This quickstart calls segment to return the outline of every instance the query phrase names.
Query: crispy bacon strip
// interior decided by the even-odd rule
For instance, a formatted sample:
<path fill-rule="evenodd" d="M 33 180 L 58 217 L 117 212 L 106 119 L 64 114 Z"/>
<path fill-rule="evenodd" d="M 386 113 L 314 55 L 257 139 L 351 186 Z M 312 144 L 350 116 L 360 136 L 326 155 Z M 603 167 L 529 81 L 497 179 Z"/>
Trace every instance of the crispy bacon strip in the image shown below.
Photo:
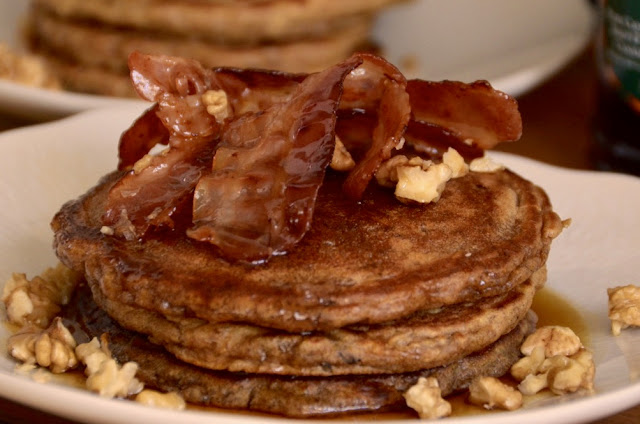
<path fill-rule="evenodd" d="M 341 109 L 352 109 L 375 110 L 377 116 L 376 125 L 373 130 L 372 143 L 362 159 L 358 162 L 345 181 L 343 187 L 346 194 L 357 200 L 361 198 L 369 182 L 382 162 L 390 158 L 392 150 L 400 144 L 404 132 L 411 115 L 411 109 L 406 88 L 407 81 L 398 69 L 385 60 L 377 56 L 366 54 L 362 54 L 365 63 L 354 71 L 345 79 L 344 87 L 344 99 L 341 105 Z"/>
<path fill-rule="evenodd" d="M 434 82 L 419 80 L 409 80 L 406 90 L 409 94 L 414 120 L 440 126 L 462 141 L 468 140 L 481 149 L 490 149 L 500 142 L 507 141 L 514 141 L 520 138 L 522 131 L 522 123 L 516 100 L 502 92 L 493 89 L 487 81 L 479 81 L 469 84 L 451 81 Z"/>
<path fill-rule="evenodd" d="M 287 100 L 302 81 L 306 78 L 308 74 L 293 74 L 285 72 L 230 68 L 218 68 L 214 70 L 216 82 L 225 92 L 236 117 L 248 112 L 259 112 L 268 109 L 271 105 Z"/>
<path fill-rule="evenodd" d="M 172 215 L 190 201 L 195 185 L 204 173 L 212 156 L 213 142 L 217 137 L 220 127 L 213 116 L 209 115 L 201 99 L 202 94 L 210 89 L 216 88 L 212 72 L 204 69 L 197 61 L 171 57 L 144 55 L 136 52 L 130 55 L 129 62 L 133 82 L 140 96 L 158 104 L 145 112 L 121 138 L 120 151 L 128 153 L 126 157 L 121 157 L 121 166 L 133 166 L 132 160 L 139 160 L 141 153 L 154 146 L 154 141 L 169 143 L 170 149 L 161 155 L 147 158 L 149 162 L 129 171 L 110 190 L 103 220 L 104 225 L 111 226 L 117 234 L 130 239 L 140 237 L 152 226 L 163 226 L 173 227 Z M 145 140 L 135 134 L 147 135 L 149 139 Z"/>
<path fill-rule="evenodd" d="M 522 127 L 515 100 L 493 89 L 485 82 L 472 83 L 407 81 L 397 68 L 378 56 L 359 54 L 321 73 L 309 75 L 226 68 L 207 70 L 194 61 L 166 56 L 150 56 L 134 53 L 129 57 L 132 79 L 140 96 L 157 104 L 144 113 L 121 138 L 119 170 L 131 169 L 111 188 L 103 221 L 128 239 L 140 237 L 152 226 L 173 226 L 173 215 L 183 207 L 192 207 L 194 225 L 188 232 L 189 237 L 217 245 L 226 258 L 259 261 L 287 251 L 302 238 L 310 226 L 317 194 L 333 152 L 337 118 L 344 123 L 343 128 L 357 122 L 357 130 L 351 132 L 357 141 L 345 144 L 356 151 L 357 165 L 346 178 L 343 189 L 351 198 L 360 199 L 380 163 L 389 158 L 405 136 L 410 147 L 420 153 L 438 157 L 451 145 L 469 159 L 500 142 L 519 138 Z M 222 123 L 207 113 L 201 94 L 212 89 L 222 89 L 226 94 L 232 114 Z M 168 144 L 169 148 L 159 155 L 145 156 L 157 144 Z"/>
<path fill-rule="evenodd" d="M 196 188 L 194 197 L 193 228 L 187 233 L 190 237 L 217 245 L 225 256 L 234 259 L 263 260 L 272 255 L 284 252 L 300 240 L 310 227 L 316 196 L 333 153 L 336 113 L 342 92 L 342 82 L 347 74 L 363 62 L 358 56 L 317 74 L 310 75 L 297 86 L 286 101 L 274 104 L 262 112 L 246 114 L 228 125 L 213 160 L 212 173 L 202 178 Z"/>
<path fill-rule="evenodd" d="M 139 160 L 147 154 L 152 148 L 158 144 L 166 145 L 169 141 L 169 132 L 157 116 L 158 104 L 154 104 L 151 108 L 147 109 L 134 123 L 131 127 L 122 134 L 119 145 L 119 157 L 118 170 L 125 170 L 133 166 Z"/>

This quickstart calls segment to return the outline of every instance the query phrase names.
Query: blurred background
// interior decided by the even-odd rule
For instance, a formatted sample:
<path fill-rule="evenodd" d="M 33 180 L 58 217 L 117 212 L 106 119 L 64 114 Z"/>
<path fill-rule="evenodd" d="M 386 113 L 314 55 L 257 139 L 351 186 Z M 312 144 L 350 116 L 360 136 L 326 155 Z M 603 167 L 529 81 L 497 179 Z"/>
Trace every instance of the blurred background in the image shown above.
<path fill-rule="evenodd" d="M 467 81 L 486 79 L 496 88 L 518 98 L 525 126 L 522 140 L 499 148 L 557 165 L 579 168 L 592 168 L 589 150 L 596 81 L 593 47 L 597 17 L 592 2 L 584 0 L 482 0 L 443 0 L 310 1 L 308 11 L 269 10 L 270 1 L 254 0 L 243 3 L 256 13 L 243 14 L 230 2 L 214 11 L 180 7 L 180 1 L 162 2 L 175 5 L 170 14 L 156 9 L 135 11 L 140 3 L 91 1 L 58 2 L 50 0 L 20 1 L 0 0 L 0 40 L 2 44 L 0 72 L 5 78 L 0 80 L 0 128 L 7 129 L 39 121 L 54 119 L 92 108 L 117 105 L 133 94 L 128 85 L 126 55 L 134 48 L 156 53 L 189 55 L 205 61 L 206 66 L 251 66 L 306 72 L 322 69 L 357 50 L 369 50 L 381 53 L 400 68 L 407 76 L 433 80 L 449 79 Z M 33 54 L 39 59 L 26 63 L 19 71 L 9 69 L 26 53 Z M 55 90 L 32 87 L 47 84 L 52 80 L 62 88 Z"/>

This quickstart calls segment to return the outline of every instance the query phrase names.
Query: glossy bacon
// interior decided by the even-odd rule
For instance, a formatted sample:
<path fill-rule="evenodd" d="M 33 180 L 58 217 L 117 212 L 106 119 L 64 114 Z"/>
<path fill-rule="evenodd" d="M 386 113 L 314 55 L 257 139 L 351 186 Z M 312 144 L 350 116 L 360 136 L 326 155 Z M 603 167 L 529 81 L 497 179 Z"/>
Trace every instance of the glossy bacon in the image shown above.
<path fill-rule="evenodd" d="M 378 56 L 359 54 L 321 73 L 308 75 L 227 68 L 207 70 L 194 61 L 164 56 L 146 56 L 134 52 L 130 58 L 132 80 L 140 96 L 157 104 L 144 113 L 121 138 L 119 169 L 130 170 L 111 189 L 102 222 L 113 227 L 116 233 L 129 239 L 143 236 L 149 228 L 161 226 L 173 227 L 173 217 L 184 208 L 192 209 L 193 227 L 187 232 L 189 237 L 217 245 L 223 256 L 232 260 L 262 261 L 291 249 L 310 228 L 317 194 L 333 152 L 337 125 L 344 143 L 356 159 L 356 167 L 348 174 L 343 186 L 345 193 L 354 199 L 360 199 L 377 169 L 406 138 L 405 148 L 433 158 L 440 156 L 451 146 L 469 160 L 499 142 L 518 139 L 522 126 L 515 100 L 493 89 L 485 82 L 466 84 L 447 81 L 436 83 L 414 80 L 408 82 L 397 68 Z M 207 112 L 201 96 L 208 90 L 224 90 L 231 114 L 221 123 Z M 168 144 L 169 148 L 159 155 L 144 157 L 157 144 Z"/>
<path fill-rule="evenodd" d="M 407 81 L 398 69 L 385 60 L 377 56 L 362 53 L 364 63 L 349 75 L 344 81 L 344 98 L 341 105 L 341 109 L 364 110 L 374 110 L 376 115 L 376 123 L 371 137 L 372 141 L 371 145 L 363 157 L 349 174 L 343 185 L 344 192 L 355 200 L 360 200 L 369 182 L 382 162 L 390 158 L 392 150 L 400 144 L 404 132 L 411 115 L 411 109 L 406 89 Z"/>
<path fill-rule="evenodd" d="M 502 92 L 493 89 L 487 81 L 479 81 L 469 84 L 452 81 L 433 82 L 420 80 L 410 80 L 407 86 L 414 120 L 440 126 L 462 141 L 467 140 L 481 149 L 489 149 L 504 141 L 514 141 L 520 138 L 522 131 L 522 123 L 516 100 Z"/>
<path fill-rule="evenodd" d="M 218 68 L 214 70 L 216 83 L 226 93 L 235 116 L 239 116 L 248 112 L 257 112 L 265 110 L 274 104 L 287 100 L 302 81 L 306 78 L 308 74 L 294 74 L 277 71 L 267 71 L 247 69 L 227 68 Z"/>
<path fill-rule="evenodd" d="M 119 159 L 118 170 L 125 170 L 131 167 L 140 159 L 148 153 L 152 148 L 158 144 L 166 145 L 169 141 L 169 132 L 157 116 L 158 104 L 154 104 L 151 108 L 147 109 L 134 123 L 132 126 L 121 135 L 119 146 Z"/>
<path fill-rule="evenodd" d="M 198 240 L 207 241 L 219 247 L 225 257 L 257 261 L 266 259 L 272 255 L 285 252 L 301 239 L 310 227 L 317 193 L 333 153 L 336 112 L 342 91 L 342 82 L 346 75 L 361 63 L 361 59 L 355 57 L 322 72 L 308 76 L 285 100 L 257 113 L 247 113 L 228 125 L 213 160 L 212 173 L 202 178 L 198 184 L 194 195 L 193 228 L 187 235 Z"/>
<path fill-rule="evenodd" d="M 120 150 L 128 155 L 121 158 L 121 167 L 133 166 L 143 153 L 153 147 L 155 141 L 169 143 L 170 149 L 161 155 L 151 157 L 148 164 L 140 169 L 132 169 L 119 180 L 110 190 L 103 220 L 104 225 L 111 226 L 117 235 L 122 235 L 129 239 L 140 237 L 152 226 L 164 226 L 173 227 L 172 215 L 190 201 L 195 185 L 206 170 L 212 154 L 212 142 L 217 138 L 220 128 L 214 117 L 208 114 L 201 98 L 202 94 L 210 89 L 216 88 L 212 72 L 204 69 L 197 61 L 164 56 L 151 56 L 134 53 L 129 58 L 132 79 L 139 94 L 148 101 L 156 101 L 157 105 L 145 112 L 121 138 Z M 136 134 L 146 135 L 150 138 L 146 140 Z"/>

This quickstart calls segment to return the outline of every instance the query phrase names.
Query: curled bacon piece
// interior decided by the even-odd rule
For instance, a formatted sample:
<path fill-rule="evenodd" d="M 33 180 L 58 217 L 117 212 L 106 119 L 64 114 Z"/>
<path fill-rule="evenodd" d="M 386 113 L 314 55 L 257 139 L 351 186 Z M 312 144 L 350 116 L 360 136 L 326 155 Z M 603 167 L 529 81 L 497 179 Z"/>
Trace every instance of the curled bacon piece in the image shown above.
<path fill-rule="evenodd" d="M 501 92 L 493 89 L 487 81 L 479 81 L 469 84 L 452 81 L 433 82 L 420 80 L 410 80 L 407 85 L 414 120 L 440 126 L 462 141 L 468 140 L 473 144 L 482 149 L 490 149 L 500 142 L 505 141 L 514 141 L 520 138 L 522 131 L 522 123 L 516 100 Z"/>
<path fill-rule="evenodd" d="M 173 227 L 172 215 L 190 201 L 194 187 L 206 169 L 206 164 L 212 157 L 212 142 L 218 135 L 220 127 L 213 116 L 209 115 L 201 99 L 202 93 L 216 87 L 212 72 L 205 70 L 197 61 L 164 56 L 148 56 L 136 52 L 130 55 L 129 62 L 133 82 L 138 93 L 145 99 L 157 102 L 157 105 L 146 111 L 122 137 L 120 145 L 120 167 L 125 168 L 134 165 L 156 142 L 169 143 L 170 149 L 162 154 L 148 157 L 147 163 L 131 170 L 120 179 L 110 190 L 103 220 L 104 224 L 112 227 L 116 233 L 130 239 L 140 237 L 152 226 L 163 226 Z"/>
<path fill-rule="evenodd" d="M 118 170 L 125 170 L 131 167 L 154 147 L 158 144 L 166 145 L 169 141 L 169 132 L 165 127 L 157 116 L 158 104 L 154 104 L 151 108 L 147 109 L 134 123 L 132 126 L 121 135 L 119 146 L 119 157 Z"/>
<path fill-rule="evenodd" d="M 234 259 L 261 260 L 275 254 L 284 252 L 300 240 L 310 227 L 316 196 L 333 153 L 336 113 L 342 92 L 342 80 L 363 61 L 359 57 L 355 57 L 320 73 L 308 76 L 295 89 L 286 101 L 274 104 L 262 112 L 247 113 L 227 126 L 213 160 L 212 173 L 200 179 L 195 191 L 193 217 L 194 228 L 187 232 L 191 238 L 216 244 L 225 255 Z"/>
<path fill-rule="evenodd" d="M 190 238 L 218 245 L 223 256 L 233 260 L 261 261 L 286 251 L 299 241 L 310 227 L 317 194 L 333 152 L 336 127 L 355 127 L 343 141 L 357 160 L 355 168 L 348 174 L 343 186 L 345 194 L 359 200 L 379 166 L 405 138 L 414 151 L 436 157 L 452 146 L 468 159 L 475 157 L 498 142 L 517 139 L 523 129 L 515 100 L 493 89 L 485 82 L 466 84 L 447 81 L 436 83 L 414 80 L 408 82 L 397 68 L 378 56 L 361 53 L 320 73 L 310 75 L 223 68 L 208 70 L 195 61 L 165 56 L 148 56 L 133 52 L 129 61 L 132 79 L 140 97 L 157 103 L 144 113 L 121 138 L 119 169 L 127 172 L 110 190 L 103 222 L 128 239 L 142 237 L 150 227 L 173 227 L 177 211 L 188 208 L 192 211 L 192 228 L 186 232 Z M 207 112 L 202 96 L 209 90 L 223 90 L 231 113 L 221 122 Z M 147 155 L 156 144 L 168 144 L 169 148 L 157 155 Z"/>
<path fill-rule="evenodd" d="M 248 112 L 257 112 L 264 111 L 272 105 L 287 100 L 302 81 L 306 78 L 308 74 L 293 74 L 277 71 L 267 71 L 247 69 L 227 68 L 216 68 L 214 72 L 217 84 L 226 93 L 235 116 L 239 116 Z"/>
<path fill-rule="evenodd" d="M 392 150 L 400 144 L 404 132 L 411 115 L 409 96 L 406 91 L 407 81 L 399 70 L 391 64 L 378 56 L 363 54 L 364 63 L 349 75 L 344 81 L 344 99 L 341 105 L 341 109 L 375 110 L 377 118 L 372 137 L 372 144 L 344 182 L 343 189 L 347 195 L 356 200 L 361 198 L 369 182 L 382 162 L 390 158 Z"/>

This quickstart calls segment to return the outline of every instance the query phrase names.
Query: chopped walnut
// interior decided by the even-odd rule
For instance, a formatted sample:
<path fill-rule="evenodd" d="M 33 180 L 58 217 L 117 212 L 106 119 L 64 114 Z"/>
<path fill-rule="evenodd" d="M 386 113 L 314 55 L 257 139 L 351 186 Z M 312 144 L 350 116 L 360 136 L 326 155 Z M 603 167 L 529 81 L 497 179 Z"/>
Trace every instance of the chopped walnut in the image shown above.
<path fill-rule="evenodd" d="M 404 394 L 405 399 L 408 406 L 418 412 L 421 419 L 432 419 L 444 417 L 451 414 L 451 407 L 450 403 L 443 399 L 441 393 L 437 379 L 433 377 L 426 378 L 420 377 L 417 383 L 408 389 Z"/>
<path fill-rule="evenodd" d="M 632 326 L 640 326 L 640 287 L 632 285 L 620 286 L 608 289 L 608 315 L 611 322 L 611 328 L 614 335 L 620 335 L 622 329 Z"/>
<path fill-rule="evenodd" d="M 134 362 L 128 362 L 120 367 L 116 362 L 106 351 L 95 336 L 91 341 L 77 346 L 76 351 L 77 358 L 86 365 L 85 373 L 88 377 L 86 381 L 87 388 L 92 391 L 99 393 L 102 397 L 126 397 L 140 392 L 143 388 L 143 384 L 134 377 L 139 366 Z"/>
<path fill-rule="evenodd" d="M 101 233 L 108 236 L 112 236 L 115 234 L 115 230 L 111 227 L 107 226 L 102 226 L 100 230 Z"/>
<path fill-rule="evenodd" d="M 582 345 L 578 336 L 568 327 L 554 326 L 547 326 L 538 329 L 525 340 L 521 347 L 521 352 L 525 355 L 530 355 L 535 347 L 542 346 L 545 348 L 545 357 L 549 358 L 556 355 L 572 355 L 578 352 Z"/>
<path fill-rule="evenodd" d="M 136 175 L 139 174 L 152 163 L 153 155 L 149 154 L 145 154 L 144 156 L 136 161 L 133 166 L 133 170 Z"/>
<path fill-rule="evenodd" d="M 163 393 L 154 390 L 144 389 L 135 397 L 135 401 L 145 405 L 169 409 L 182 410 L 187 406 L 182 396 L 175 392 Z"/>
<path fill-rule="evenodd" d="M 530 396 L 535 394 L 548 387 L 547 373 L 541 374 L 529 374 L 522 380 L 518 386 L 518 390 L 524 395 Z"/>
<path fill-rule="evenodd" d="M 454 148 L 449 148 L 447 152 L 443 154 L 443 162 L 435 165 L 432 161 L 423 159 L 417 156 L 410 159 L 403 155 L 396 155 L 381 164 L 375 174 L 378 184 L 385 187 L 395 187 L 395 195 L 402 203 L 426 203 L 438 201 L 449 179 L 462 177 L 468 173 L 468 166 L 461 155 Z"/>
<path fill-rule="evenodd" d="M 207 113 L 215 117 L 216 121 L 219 123 L 223 122 L 230 114 L 227 95 L 223 90 L 207 90 L 202 96 L 202 100 L 206 107 Z"/>
<path fill-rule="evenodd" d="M 380 186 L 394 188 L 398 180 L 397 169 L 400 166 L 407 164 L 409 160 L 406 156 L 402 155 L 396 155 L 385 161 L 381 164 L 375 174 L 375 178 Z"/>
<path fill-rule="evenodd" d="M 519 381 L 523 381 L 528 375 L 536 374 L 544 361 L 546 359 L 544 346 L 536 346 L 529 355 L 524 356 L 511 367 L 510 372 L 513 377 Z"/>
<path fill-rule="evenodd" d="M 511 371 L 512 376 L 521 382 L 517 387 L 523 395 L 532 395 L 547 387 L 555 394 L 562 394 L 574 392 L 580 390 L 592 391 L 595 374 L 595 366 L 592 355 L 588 350 L 584 349 L 578 337 L 567 327 L 549 326 L 541 328 L 527 338 L 521 348 L 522 353 L 526 355 L 512 366 Z"/>
<path fill-rule="evenodd" d="M 434 202 L 438 200 L 444 190 L 446 182 L 450 180 L 452 175 L 451 169 L 446 165 L 442 163 L 430 166 L 426 171 L 420 166 L 401 166 L 397 168 L 398 180 L 395 191 L 395 195 L 400 201 L 424 203 Z"/>
<path fill-rule="evenodd" d="M 482 406 L 486 409 L 491 409 L 498 408 L 508 410 L 514 410 L 520 408 L 523 403 L 523 398 L 521 393 L 512 387 L 505 384 L 496 378 L 492 377 L 478 377 L 474 379 L 469 387 L 470 394 L 469 399 L 471 403 Z"/>
<path fill-rule="evenodd" d="M 15 358 L 27 364 L 36 364 L 42 367 L 48 368 L 54 373 L 61 373 L 67 370 L 75 367 L 78 363 L 74 350 L 76 343 L 72 335 L 62 322 L 61 318 L 56 317 L 50 327 L 45 330 L 32 326 L 26 327 L 8 338 L 8 352 Z"/>
<path fill-rule="evenodd" d="M 477 158 L 471 161 L 469 167 L 472 172 L 495 172 L 504 169 L 503 165 L 496 162 L 491 158 L 487 156 L 482 156 L 484 157 Z"/>
<path fill-rule="evenodd" d="M 4 286 L 2 300 L 5 305 L 9 322 L 22 326 L 31 324 L 41 328 L 48 327 L 52 319 L 60 312 L 60 306 L 65 305 L 69 302 L 72 293 L 80 278 L 78 274 L 59 263 L 57 267 L 48 269 L 40 275 L 29 281 L 24 273 L 14 273 Z"/>
<path fill-rule="evenodd" d="M 340 139 L 336 134 L 335 139 L 335 146 L 334 151 L 330 165 L 331 169 L 338 171 L 349 171 L 355 167 L 355 162 L 350 154 Z"/>
<path fill-rule="evenodd" d="M 462 156 L 454 149 L 450 147 L 443 155 L 443 163 L 449 167 L 452 171 L 452 178 L 459 178 L 465 175 L 469 172 L 469 165 L 467 165 Z"/>
<path fill-rule="evenodd" d="M 590 352 L 583 350 L 570 357 L 560 356 L 561 359 L 551 366 L 547 372 L 547 381 L 549 386 L 549 390 L 558 395 L 569 393 L 573 393 L 583 388 L 589 392 L 593 391 L 593 381 L 595 374 L 595 366 L 593 362 L 593 357 Z"/>

